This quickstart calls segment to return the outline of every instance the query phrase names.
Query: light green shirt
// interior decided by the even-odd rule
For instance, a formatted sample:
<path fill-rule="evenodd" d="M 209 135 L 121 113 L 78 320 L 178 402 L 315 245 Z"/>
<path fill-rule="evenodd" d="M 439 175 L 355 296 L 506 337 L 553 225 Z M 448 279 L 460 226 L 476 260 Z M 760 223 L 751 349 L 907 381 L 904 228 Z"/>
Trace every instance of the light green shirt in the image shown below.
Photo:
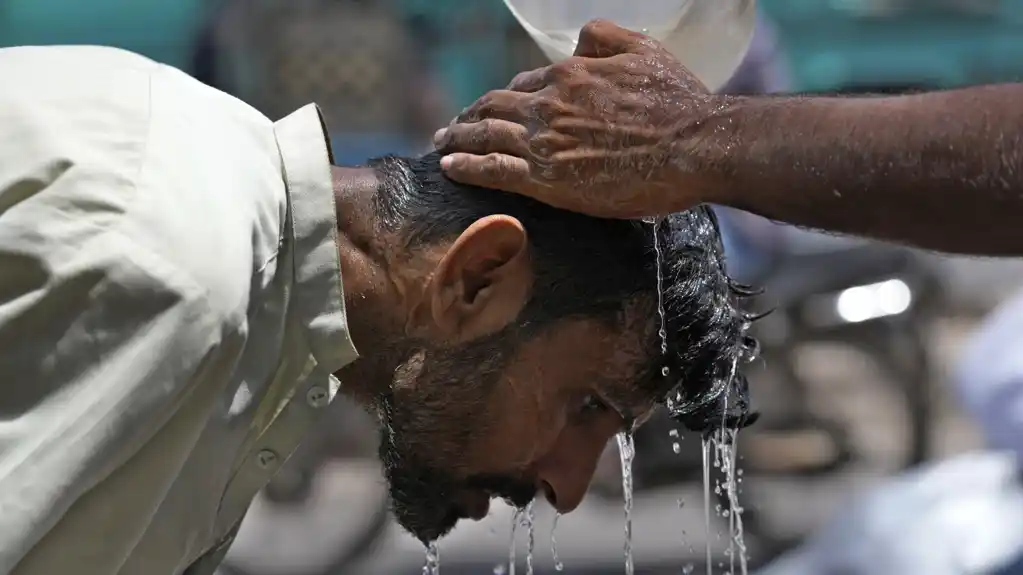
<path fill-rule="evenodd" d="M 207 558 L 189 573 L 207 573 L 255 494 L 286 459 L 338 390 L 332 373 L 357 357 L 347 329 L 338 259 L 329 149 L 317 108 L 310 105 L 275 124 L 250 107 L 177 71 L 125 51 L 96 47 L 32 47 L 0 50 L 0 572 L 18 575 L 168 575 L 182 573 L 200 558 Z"/>

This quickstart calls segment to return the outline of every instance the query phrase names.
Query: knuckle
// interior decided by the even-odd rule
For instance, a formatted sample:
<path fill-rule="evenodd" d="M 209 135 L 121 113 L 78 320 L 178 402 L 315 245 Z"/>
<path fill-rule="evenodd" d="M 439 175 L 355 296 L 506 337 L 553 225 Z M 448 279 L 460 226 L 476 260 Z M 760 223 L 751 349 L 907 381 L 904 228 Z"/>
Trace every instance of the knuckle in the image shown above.
<path fill-rule="evenodd" d="M 516 75 L 507 86 L 508 90 L 520 92 L 527 92 L 536 90 L 543 84 L 546 77 L 546 67 L 541 69 L 525 71 Z"/>
<path fill-rule="evenodd" d="M 474 106 L 477 117 L 484 117 L 493 112 L 498 98 L 498 95 L 496 91 L 489 91 L 477 100 Z"/>
<path fill-rule="evenodd" d="M 484 156 L 482 164 L 483 170 L 487 172 L 496 174 L 505 171 L 506 165 L 505 159 L 501 154 L 491 153 Z"/>
<path fill-rule="evenodd" d="M 459 117 L 459 122 L 478 122 L 485 109 L 490 93 L 488 92 L 479 98 L 469 106 L 463 110 Z"/>
<path fill-rule="evenodd" d="M 478 131 L 480 136 L 488 139 L 500 136 L 502 131 L 497 120 L 490 118 L 485 118 L 479 121 L 481 129 Z"/>
<path fill-rule="evenodd" d="M 553 158 L 548 157 L 530 163 L 530 167 L 531 177 L 538 181 L 546 183 L 552 183 L 559 180 L 560 170 Z"/>
<path fill-rule="evenodd" d="M 587 59 L 577 56 L 571 56 L 563 61 L 561 64 L 567 69 L 569 74 L 574 75 L 579 72 L 585 70 L 587 66 Z"/>
<path fill-rule="evenodd" d="M 552 157 L 558 147 L 556 140 L 550 134 L 544 133 L 533 135 L 529 142 L 529 151 L 531 156 L 534 161 L 545 161 Z"/>
<path fill-rule="evenodd" d="M 452 123 L 456 125 L 475 121 L 474 120 L 474 112 L 477 102 L 475 102 L 462 110 L 456 117 Z"/>
<path fill-rule="evenodd" d="M 512 86 L 518 86 L 529 82 L 533 75 L 533 71 L 527 71 L 518 73 L 513 77 L 509 85 Z"/>
<path fill-rule="evenodd" d="M 469 124 L 458 123 L 448 127 L 446 134 L 446 145 L 457 144 L 463 144 L 473 132 L 473 127 Z"/>
<path fill-rule="evenodd" d="M 590 20 L 584 24 L 580 31 L 580 35 L 592 35 L 600 31 L 605 24 L 605 20 L 597 18 Z"/>
<path fill-rule="evenodd" d="M 559 83 L 569 79 L 574 75 L 575 70 L 571 62 L 576 58 L 569 58 L 569 59 L 550 66 L 547 69 L 546 79 L 551 83 Z"/>
<path fill-rule="evenodd" d="M 542 97 L 544 98 L 536 98 L 531 104 L 531 109 L 530 116 L 537 121 L 541 123 L 543 127 L 549 127 L 556 119 L 563 107 L 558 101 L 552 98 Z"/>

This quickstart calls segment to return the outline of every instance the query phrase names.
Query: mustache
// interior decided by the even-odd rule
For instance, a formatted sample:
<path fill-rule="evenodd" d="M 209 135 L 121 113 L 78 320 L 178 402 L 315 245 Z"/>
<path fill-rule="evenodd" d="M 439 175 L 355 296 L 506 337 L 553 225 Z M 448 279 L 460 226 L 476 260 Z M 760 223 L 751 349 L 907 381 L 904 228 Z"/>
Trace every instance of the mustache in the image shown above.
<path fill-rule="evenodd" d="M 538 490 L 535 483 L 524 478 L 509 475 L 495 474 L 478 474 L 467 478 L 464 482 L 469 489 L 482 491 L 487 493 L 491 496 L 503 499 L 510 505 L 517 508 L 523 508 L 533 501 Z"/>

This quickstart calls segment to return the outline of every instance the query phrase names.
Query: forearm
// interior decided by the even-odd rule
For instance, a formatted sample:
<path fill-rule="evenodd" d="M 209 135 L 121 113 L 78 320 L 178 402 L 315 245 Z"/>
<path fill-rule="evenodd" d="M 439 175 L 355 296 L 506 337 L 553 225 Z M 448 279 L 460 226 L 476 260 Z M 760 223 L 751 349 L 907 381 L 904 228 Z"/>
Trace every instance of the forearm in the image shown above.
<path fill-rule="evenodd" d="M 799 97 L 783 98 L 739 98 L 723 113 L 709 138 L 719 157 L 712 163 L 720 169 L 722 187 L 727 191 L 712 200 L 797 225 L 902 242 L 940 251 L 993 255 L 1023 255 L 1023 84 L 994 86 L 898 97 L 858 98 Z"/>

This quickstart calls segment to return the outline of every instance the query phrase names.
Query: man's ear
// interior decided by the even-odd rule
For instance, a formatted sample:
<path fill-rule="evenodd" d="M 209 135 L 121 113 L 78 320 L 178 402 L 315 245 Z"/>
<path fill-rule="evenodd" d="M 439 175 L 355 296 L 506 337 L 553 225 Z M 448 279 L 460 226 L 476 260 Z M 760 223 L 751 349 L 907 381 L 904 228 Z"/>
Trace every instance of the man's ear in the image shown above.
<path fill-rule="evenodd" d="M 503 215 L 493 215 L 477 220 L 453 242 L 437 266 L 428 287 L 432 317 L 445 339 L 452 342 L 462 342 L 497 332 L 516 318 L 527 300 L 533 280 L 526 231 L 517 219 Z"/>

